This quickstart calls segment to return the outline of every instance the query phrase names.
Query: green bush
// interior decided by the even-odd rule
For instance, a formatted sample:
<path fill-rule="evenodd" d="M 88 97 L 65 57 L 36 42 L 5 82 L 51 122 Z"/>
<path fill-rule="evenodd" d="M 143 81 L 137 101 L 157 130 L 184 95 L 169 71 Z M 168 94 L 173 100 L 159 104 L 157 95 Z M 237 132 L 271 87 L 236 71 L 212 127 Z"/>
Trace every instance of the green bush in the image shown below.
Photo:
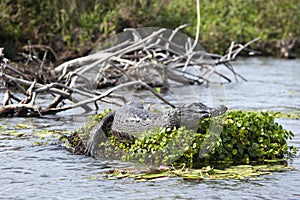
<path fill-rule="evenodd" d="M 129 0 L 119 1 L 115 0 L 109 1 L 100 0 L 94 1 L 89 0 L 85 1 L 72 0 L 68 1 L 29 0 L 25 1 L 15 1 L 3 0 L 0 4 L 1 13 L 0 18 L 0 41 L 6 48 L 8 43 L 15 45 L 26 45 L 30 39 L 32 44 L 41 44 L 48 45 L 58 52 L 69 50 L 76 52 L 84 52 L 91 49 L 103 39 L 120 32 L 126 27 L 138 27 L 155 26 L 173 29 L 183 24 L 191 24 L 183 32 L 194 38 L 196 30 L 196 2 L 192 0 L 183 1 L 179 0 L 165 0 L 161 1 L 155 0 Z M 300 31 L 297 25 L 300 19 L 300 0 L 281 0 L 265 1 L 255 0 L 251 1 L 237 0 L 214 1 L 208 0 L 201 0 L 200 4 L 201 8 L 201 21 L 200 44 L 210 52 L 223 54 L 232 40 L 243 43 L 258 37 L 262 39 L 253 47 L 267 54 L 275 55 L 278 50 L 275 45 L 279 38 L 288 38 L 290 34 L 299 39 Z M 10 47 L 5 50 L 10 51 Z"/>

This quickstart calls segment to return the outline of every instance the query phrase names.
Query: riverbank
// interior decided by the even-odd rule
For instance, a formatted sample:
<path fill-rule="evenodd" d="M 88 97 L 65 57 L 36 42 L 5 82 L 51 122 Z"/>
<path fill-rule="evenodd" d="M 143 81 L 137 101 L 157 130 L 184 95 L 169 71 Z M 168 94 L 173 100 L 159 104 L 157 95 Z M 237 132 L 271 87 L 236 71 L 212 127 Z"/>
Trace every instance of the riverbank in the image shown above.
<path fill-rule="evenodd" d="M 0 17 L 0 25 L 2 30 L 0 34 L 0 41 L 5 49 L 5 55 L 11 59 L 17 59 L 18 52 L 28 50 L 28 44 L 37 45 L 45 45 L 53 49 L 57 56 L 54 61 L 61 62 L 79 56 L 85 55 L 100 42 L 113 35 L 120 32 L 127 27 L 146 27 L 152 26 L 173 29 L 183 24 L 191 24 L 182 31 L 192 37 L 195 36 L 197 20 L 196 13 L 196 3 L 192 0 L 184 1 L 174 0 L 152 1 L 147 0 L 133 1 L 126 0 L 121 2 L 111 1 L 104 3 L 90 0 L 82 2 L 77 1 L 63 2 L 56 0 L 50 2 L 46 1 L 37 2 L 30 0 L 25 2 L 1 1 L 0 6 L 3 13 Z M 293 38 L 299 39 L 294 48 L 296 55 L 300 53 L 299 42 L 300 31 L 296 25 L 300 19 L 300 2 L 296 0 L 254 1 L 230 0 L 213 2 L 206 0 L 201 0 L 200 4 L 201 8 L 201 20 L 200 43 L 208 52 L 223 54 L 232 41 L 244 43 L 258 37 L 262 39 L 251 47 L 262 52 L 263 56 L 279 56 L 280 51 L 276 46 L 277 41 L 282 38 L 286 40 Z M 45 48 L 42 46 L 37 46 L 37 48 Z"/>

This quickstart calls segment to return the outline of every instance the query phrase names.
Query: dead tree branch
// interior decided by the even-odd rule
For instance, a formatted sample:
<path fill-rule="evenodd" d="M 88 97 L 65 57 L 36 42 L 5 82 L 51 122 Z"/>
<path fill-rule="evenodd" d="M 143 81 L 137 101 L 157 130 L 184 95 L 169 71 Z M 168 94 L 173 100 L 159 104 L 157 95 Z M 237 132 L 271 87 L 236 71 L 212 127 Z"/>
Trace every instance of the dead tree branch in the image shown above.
<path fill-rule="evenodd" d="M 249 51 L 248 47 L 259 39 L 259 37 L 243 45 L 232 42 L 226 54 L 224 55 L 218 55 L 206 52 L 198 43 L 200 27 L 200 16 L 199 3 L 197 0 L 198 24 L 195 41 L 178 31 L 188 25 L 183 25 L 174 30 L 159 28 L 128 29 L 122 33 L 106 41 L 97 47 L 93 54 L 66 62 L 56 67 L 53 72 L 47 71 L 53 79 L 53 81 L 37 81 L 34 77 L 27 74 L 4 61 L 3 49 L 0 48 L 0 82 L 8 88 L 4 96 L 2 107 L 0 110 L 0 117 L 15 116 L 23 117 L 32 116 L 41 116 L 60 112 L 76 108 L 81 108 L 88 112 L 99 109 L 98 102 L 107 102 L 119 105 L 123 105 L 127 102 L 123 96 L 117 93 L 121 89 L 134 86 L 138 86 L 149 91 L 160 100 L 171 107 L 176 106 L 156 92 L 152 87 L 160 87 L 167 90 L 173 84 L 189 85 L 190 84 L 206 85 L 215 81 L 214 76 L 221 77 L 223 83 L 229 83 L 233 80 L 227 75 L 223 74 L 218 71 L 218 66 L 222 64 L 231 72 L 236 80 L 240 79 L 247 80 L 235 71 L 231 63 L 243 49 Z M 49 70 L 45 63 L 48 52 L 45 52 L 43 59 L 36 59 L 31 53 L 27 57 L 28 63 L 33 62 L 37 65 L 38 70 Z M 40 94 L 46 94 L 51 96 L 49 104 L 44 107 L 35 105 Z M 17 87 L 26 97 L 20 98 L 13 95 L 10 89 L 11 86 Z M 47 50 L 56 57 L 55 52 L 45 46 L 31 46 L 31 48 L 39 48 Z"/>

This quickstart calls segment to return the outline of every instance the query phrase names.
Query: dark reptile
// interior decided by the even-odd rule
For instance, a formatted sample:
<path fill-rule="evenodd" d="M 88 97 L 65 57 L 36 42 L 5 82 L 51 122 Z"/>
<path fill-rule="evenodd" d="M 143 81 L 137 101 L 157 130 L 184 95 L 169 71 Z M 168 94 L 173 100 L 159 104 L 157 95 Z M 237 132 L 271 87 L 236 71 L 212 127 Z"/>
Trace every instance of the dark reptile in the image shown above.
<path fill-rule="evenodd" d="M 91 156 L 95 156 L 99 145 L 101 142 L 103 134 L 107 134 L 107 130 L 119 140 L 129 142 L 134 142 L 135 139 L 138 139 L 141 134 L 146 131 L 153 130 L 157 127 L 168 128 L 172 128 L 176 127 L 185 126 L 189 129 L 197 129 L 200 120 L 204 118 L 217 116 L 225 113 L 227 109 L 224 105 L 214 108 L 210 108 L 201 103 L 191 103 L 193 104 L 179 106 L 168 111 L 164 113 L 160 113 L 152 112 L 148 111 L 143 108 L 142 104 L 135 102 L 124 106 L 116 110 L 111 112 L 103 118 L 99 124 L 93 128 L 91 132 L 90 137 L 87 143 L 86 153 Z"/>

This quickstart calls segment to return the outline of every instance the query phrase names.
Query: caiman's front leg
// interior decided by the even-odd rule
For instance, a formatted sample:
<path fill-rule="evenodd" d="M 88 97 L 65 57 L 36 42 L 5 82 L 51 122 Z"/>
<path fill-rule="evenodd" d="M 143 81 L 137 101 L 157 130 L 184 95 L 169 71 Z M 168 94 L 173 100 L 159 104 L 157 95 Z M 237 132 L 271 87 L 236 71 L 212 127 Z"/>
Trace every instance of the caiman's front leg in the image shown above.
<path fill-rule="evenodd" d="M 90 134 L 89 139 L 86 146 L 86 155 L 92 156 L 95 157 L 96 153 L 97 152 L 99 148 L 99 144 L 102 142 L 105 142 L 105 140 L 103 139 L 107 138 L 107 131 L 111 126 L 114 119 L 115 112 L 114 111 L 109 113 L 100 121 L 100 123 L 93 128 Z"/>

